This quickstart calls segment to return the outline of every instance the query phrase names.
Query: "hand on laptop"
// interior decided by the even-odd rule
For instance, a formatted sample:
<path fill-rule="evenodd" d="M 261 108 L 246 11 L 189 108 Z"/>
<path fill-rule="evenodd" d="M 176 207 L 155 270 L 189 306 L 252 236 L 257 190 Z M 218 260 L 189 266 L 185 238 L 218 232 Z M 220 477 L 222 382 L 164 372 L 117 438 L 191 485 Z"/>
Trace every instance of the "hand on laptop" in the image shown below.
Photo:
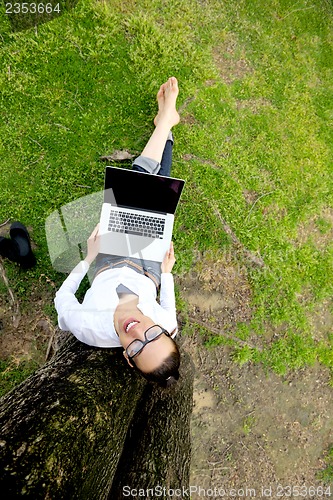
<path fill-rule="evenodd" d="M 87 255 L 85 259 L 84 260 L 90 265 L 94 260 L 99 252 L 100 242 L 99 228 L 99 224 L 97 224 L 87 241 Z"/>
<path fill-rule="evenodd" d="M 173 242 L 171 242 L 169 249 L 166 254 L 161 264 L 161 269 L 162 273 L 169 273 L 171 272 L 173 267 L 176 260 L 174 254 L 174 249 Z"/>

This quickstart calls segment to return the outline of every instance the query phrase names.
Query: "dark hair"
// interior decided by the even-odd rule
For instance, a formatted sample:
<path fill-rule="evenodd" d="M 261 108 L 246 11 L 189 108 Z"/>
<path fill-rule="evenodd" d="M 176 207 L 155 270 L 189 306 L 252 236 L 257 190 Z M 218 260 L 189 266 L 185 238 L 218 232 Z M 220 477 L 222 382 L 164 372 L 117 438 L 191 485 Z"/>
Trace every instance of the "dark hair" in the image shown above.
<path fill-rule="evenodd" d="M 166 388 L 171 386 L 175 384 L 179 378 L 179 371 L 178 371 L 180 363 L 180 353 L 177 345 L 174 341 L 174 346 L 175 350 L 166 358 L 158 368 L 151 372 L 143 372 L 133 363 L 135 367 L 146 380 L 157 383 L 160 386 Z M 135 358 L 130 360 L 133 362 Z"/>

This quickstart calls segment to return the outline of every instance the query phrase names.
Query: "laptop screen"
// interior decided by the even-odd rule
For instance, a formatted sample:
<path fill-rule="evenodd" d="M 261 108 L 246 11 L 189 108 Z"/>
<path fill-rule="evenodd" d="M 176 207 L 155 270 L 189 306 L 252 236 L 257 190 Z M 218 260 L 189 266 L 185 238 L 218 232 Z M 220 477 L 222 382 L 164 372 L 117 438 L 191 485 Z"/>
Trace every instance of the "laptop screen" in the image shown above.
<path fill-rule="evenodd" d="M 174 214 L 185 182 L 184 180 L 138 172 L 133 170 L 111 167 L 106 167 L 105 176 L 105 181 L 104 202 L 113 205 L 122 207 L 138 209 L 164 213 Z"/>

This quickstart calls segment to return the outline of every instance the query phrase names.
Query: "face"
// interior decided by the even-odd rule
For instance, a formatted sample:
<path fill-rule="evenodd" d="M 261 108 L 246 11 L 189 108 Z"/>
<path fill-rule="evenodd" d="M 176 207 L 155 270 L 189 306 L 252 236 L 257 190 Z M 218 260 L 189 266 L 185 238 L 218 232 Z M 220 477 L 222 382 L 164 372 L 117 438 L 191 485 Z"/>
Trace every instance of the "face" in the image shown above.
<path fill-rule="evenodd" d="M 122 305 L 118 307 L 114 317 L 114 322 L 116 330 L 119 336 L 120 341 L 125 350 L 134 339 L 145 340 L 144 334 L 147 329 L 155 324 L 152 319 L 142 314 L 135 304 L 126 303 L 126 306 Z M 144 372 L 150 372 L 157 368 L 174 350 L 174 344 L 171 338 L 161 334 L 159 338 L 147 344 L 139 354 L 135 356 L 134 360 L 138 369 Z M 124 355 L 130 365 L 133 366 L 125 351 Z"/>

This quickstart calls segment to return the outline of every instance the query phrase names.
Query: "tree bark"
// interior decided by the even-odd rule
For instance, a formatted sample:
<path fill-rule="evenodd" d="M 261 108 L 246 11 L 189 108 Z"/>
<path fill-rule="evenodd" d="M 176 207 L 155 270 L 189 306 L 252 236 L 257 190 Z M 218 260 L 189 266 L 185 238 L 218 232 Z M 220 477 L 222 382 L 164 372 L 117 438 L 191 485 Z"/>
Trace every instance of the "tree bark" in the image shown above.
<path fill-rule="evenodd" d="M 190 440 L 190 419 L 193 403 L 193 380 L 194 372 L 192 362 L 187 354 L 183 352 L 181 366 L 181 377 L 177 384 L 166 390 L 157 388 L 152 389 L 150 385 L 146 386 L 143 396 L 139 402 L 127 435 L 122 456 L 121 456 L 109 496 L 109 500 L 123 500 L 141 494 L 141 498 L 158 498 L 163 490 L 163 498 L 175 498 L 171 490 L 181 490 L 188 488 L 189 482 L 191 445 Z M 131 491 L 136 494 L 130 496 Z"/>
<path fill-rule="evenodd" d="M 120 350 L 102 350 L 87 347 L 73 339 L 68 341 L 52 360 L 2 399 L 0 409 L 0 483 L 2 492 L 14 497 L 61 499 L 106 498 L 121 453 L 128 428 L 146 383 L 124 363 Z M 86 490 L 86 496 L 82 497 L 82 490 Z"/>
<path fill-rule="evenodd" d="M 191 376 L 188 382 L 178 382 L 175 389 L 163 394 L 160 389 L 152 389 L 145 380 L 125 363 L 120 349 L 94 349 L 70 338 L 49 362 L 0 401 L 0 490 L 4 498 L 59 499 L 95 500 L 108 498 L 115 476 L 119 475 L 124 445 L 133 431 L 136 441 L 134 456 L 141 452 L 147 483 L 167 481 L 173 464 L 179 466 L 180 477 L 178 483 L 188 481 L 189 453 L 189 412 L 192 397 Z M 188 391 L 185 407 L 178 400 L 177 394 L 182 397 Z M 166 420 L 170 426 L 169 434 L 163 436 Z M 135 468 L 130 470 L 131 478 L 136 481 Z M 119 492 L 121 487 L 118 478 L 114 487 Z M 184 374 L 190 374 L 185 363 Z M 140 422 L 140 427 L 136 429 L 135 421 Z M 182 415 L 183 420 L 179 421 L 176 416 Z M 173 414 L 168 420 L 167 413 Z M 147 414 L 147 424 L 143 418 Z M 165 453 L 171 456 L 166 460 Z M 136 464 L 134 459 L 128 463 Z"/>

